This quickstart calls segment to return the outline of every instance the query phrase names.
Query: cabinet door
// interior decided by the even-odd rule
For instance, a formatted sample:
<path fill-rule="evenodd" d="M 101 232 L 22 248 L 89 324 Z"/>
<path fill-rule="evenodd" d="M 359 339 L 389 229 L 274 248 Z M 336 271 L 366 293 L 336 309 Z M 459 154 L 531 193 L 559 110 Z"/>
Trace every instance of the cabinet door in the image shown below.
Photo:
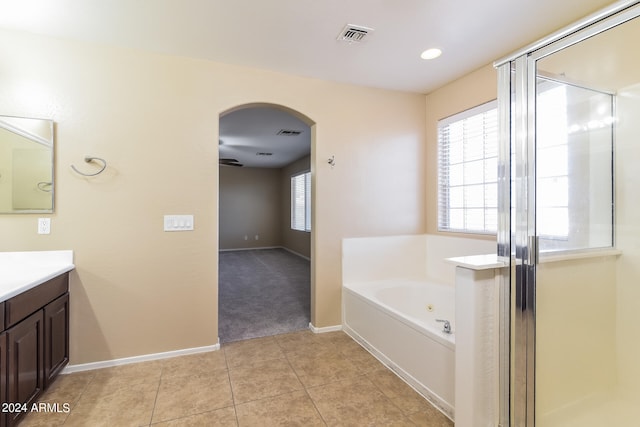
<path fill-rule="evenodd" d="M 26 408 L 30 408 L 42 391 L 44 386 L 43 353 L 43 311 L 40 310 L 6 331 L 8 349 L 7 353 L 8 381 L 7 397 L 8 402 L 24 404 Z M 13 425 L 23 412 L 8 413 L 7 425 Z"/>
<path fill-rule="evenodd" d="M 7 364 L 6 360 L 7 352 L 6 337 L 6 333 L 0 333 L 0 403 L 7 403 Z M 4 427 L 6 425 L 5 414 L 2 412 L 0 412 L 0 427 Z"/>
<path fill-rule="evenodd" d="M 44 337 L 44 356 L 45 388 L 47 388 L 52 381 L 68 362 L 69 358 L 69 294 L 67 293 L 45 306 L 44 311 L 45 332 Z"/>

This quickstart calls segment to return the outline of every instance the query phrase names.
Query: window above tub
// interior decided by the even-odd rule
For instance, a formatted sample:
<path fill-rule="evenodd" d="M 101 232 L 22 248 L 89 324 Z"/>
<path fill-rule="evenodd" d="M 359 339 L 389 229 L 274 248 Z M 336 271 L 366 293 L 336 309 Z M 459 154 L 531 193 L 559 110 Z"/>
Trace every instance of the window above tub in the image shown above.
<path fill-rule="evenodd" d="M 438 121 L 438 231 L 488 234 L 495 234 L 497 230 L 497 207 L 498 127 L 497 101 L 492 101 Z"/>

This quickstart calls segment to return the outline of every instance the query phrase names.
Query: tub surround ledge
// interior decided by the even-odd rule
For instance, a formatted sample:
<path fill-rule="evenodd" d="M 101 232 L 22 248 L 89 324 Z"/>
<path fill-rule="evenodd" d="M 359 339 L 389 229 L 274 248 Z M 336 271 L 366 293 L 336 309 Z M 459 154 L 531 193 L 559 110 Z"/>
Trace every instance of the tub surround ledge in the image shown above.
<path fill-rule="evenodd" d="M 59 250 L 57 251 L 37 251 L 15 252 L 0 252 L 0 303 L 37 286 L 55 277 L 74 269 L 73 258 L 73 250 Z"/>
<path fill-rule="evenodd" d="M 484 254 L 480 255 L 475 255 L 458 257 L 446 258 L 445 261 L 456 266 L 478 271 L 506 267 L 508 267 L 508 261 L 504 261 L 496 254 Z"/>

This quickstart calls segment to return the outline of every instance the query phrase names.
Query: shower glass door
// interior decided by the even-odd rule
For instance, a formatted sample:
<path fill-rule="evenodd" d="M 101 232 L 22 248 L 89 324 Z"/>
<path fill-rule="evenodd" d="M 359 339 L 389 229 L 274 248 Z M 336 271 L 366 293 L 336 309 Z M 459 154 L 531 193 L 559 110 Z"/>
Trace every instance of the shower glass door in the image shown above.
<path fill-rule="evenodd" d="M 511 283 L 511 425 L 546 427 L 640 426 L 640 254 L 640 63 L 640 51 L 635 45 L 640 38 L 640 6 L 635 5 L 617 10 L 533 50 L 501 67 L 501 92 L 509 95 L 510 183 L 510 219 L 502 222 L 509 225 L 512 262 Z"/>
<path fill-rule="evenodd" d="M 535 225 L 538 254 L 536 265 L 535 384 L 536 426 L 598 426 L 609 424 L 603 420 L 591 423 L 599 414 L 595 408 L 608 398 L 616 383 L 616 299 L 617 285 L 616 272 L 619 255 L 614 250 L 614 213 L 617 207 L 613 198 L 614 157 L 615 87 L 609 86 L 612 82 L 595 67 L 604 52 L 590 45 L 609 35 L 601 34 L 536 61 L 535 108 L 535 182 L 536 208 Z"/>

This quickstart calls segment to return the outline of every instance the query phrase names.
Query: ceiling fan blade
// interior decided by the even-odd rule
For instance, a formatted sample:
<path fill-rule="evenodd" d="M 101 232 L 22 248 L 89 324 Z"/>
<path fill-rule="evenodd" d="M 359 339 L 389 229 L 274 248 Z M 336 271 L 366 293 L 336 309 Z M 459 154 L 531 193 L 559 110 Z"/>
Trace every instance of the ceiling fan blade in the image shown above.
<path fill-rule="evenodd" d="M 240 167 L 244 166 L 236 159 L 232 158 L 219 158 L 219 163 L 220 165 L 229 166 L 233 166 Z"/>
<path fill-rule="evenodd" d="M 237 163 L 231 163 L 221 162 L 220 165 L 223 166 L 230 166 L 239 167 L 243 167 L 243 164 Z"/>

